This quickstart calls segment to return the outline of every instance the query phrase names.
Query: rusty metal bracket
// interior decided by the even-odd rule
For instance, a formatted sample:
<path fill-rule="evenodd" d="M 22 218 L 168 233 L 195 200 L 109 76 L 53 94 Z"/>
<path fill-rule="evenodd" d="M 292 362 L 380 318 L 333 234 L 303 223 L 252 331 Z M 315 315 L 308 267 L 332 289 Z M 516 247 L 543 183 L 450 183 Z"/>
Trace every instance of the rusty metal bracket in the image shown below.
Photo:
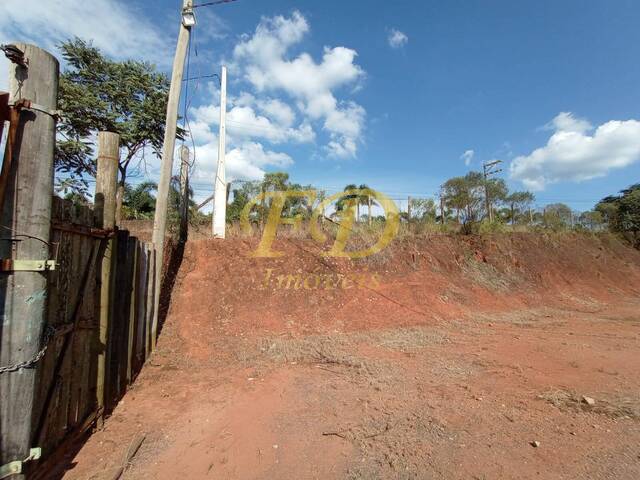
<path fill-rule="evenodd" d="M 30 455 L 25 459 L 11 462 L 4 465 L 0 466 L 0 479 L 2 479 L 18 474 L 22 473 L 22 468 L 24 463 L 31 461 L 40 459 L 41 455 L 41 448 L 38 447 L 30 449 Z"/>
<path fill-rule="evenodd" d="M 4 259 L 0 259 L 0 273 L 8 273 L 18 271 L 28 271 L 32 272 L 45 271 L 50 271 L 55 270 L 56 264 L 56 260 L 24 260 Z"/>
<path fill-rule="evenodd" d="M 19 66 L 24 68 L 28 68 L 29 60 L 24 57 L 24 52 L 15 45 L 11 44 L 0 44 L 0 50 L 4 52 L 5 56 L 13 63 Z"/>
<path fill-rule="evenodd" d="M 96 228 L 75 224 L 71 224 L 55 220 L 52 220 L 51 224 L 53 229 L 63 232 L 74 233 L 85 236 L 97 238 L 110 238 L 115 236 L 116 230 L 114 229 L 102 229 Z"/>
<path fill-rule="evenodd" d="M 26 99 L 19 99 L 13 104 L 9 104 L 9 106 L 14 108 L 23 109 L 44 113 L 54 118 L 54 120 L 59 121 L 62 116 L 62 110 L 50 110 L 43 106 L 35 103 L 30 100 Z"/>

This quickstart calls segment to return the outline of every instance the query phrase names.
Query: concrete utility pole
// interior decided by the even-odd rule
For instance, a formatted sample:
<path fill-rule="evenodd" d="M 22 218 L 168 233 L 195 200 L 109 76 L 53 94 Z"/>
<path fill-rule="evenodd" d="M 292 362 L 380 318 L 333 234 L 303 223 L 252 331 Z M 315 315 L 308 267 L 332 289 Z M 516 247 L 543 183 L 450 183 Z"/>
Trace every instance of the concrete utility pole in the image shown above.
<path fill-rule="evenodd" d="M 0 468 L 13 474 L 12 479 L 23 479 L 23 463 L 39 455 L 30 449 L 40 447 L 31 443 L 37 368 L 48 342 L 53 340 L 51 331 L 45 332 L 47 304 L 47 269 L 52 268 L 50 247 L 51 207 L 53 188 L 53 161 L 56 131 L 55 111 L 57 107 L 59 68 L 58 61 L 49 53 L 35 46 L 20 43 L 15 45 L 24 55 L 27 65 L 9 64 L 10 105 L 24 99 L 32 101 L 16 116 L 19 122 L 17 140 L 18 144 L 11 150 L 11 157 L 3 160 L 9 167 L 2 211 L 0 213 L 1 236 L 5 241 L 0 242 L 0 256 L 3 260 L 3 270 L 0 274 L 0 313 L 2 320 L 0 330 Z"/>
<path fill-rule="evenodd" d="M 492 175 L 494 175 L 502 171 L 502 169 L 494 169 L 503 162 L 500 160 L 497 160 L 483 164 L 483 174 L 485 182 L 485 203 L 488 217 L 491 222 L 493 221 L 493 213 L 491 201 L 489 193 L 488 185 L 488 181 Z"/>
<path fill-rule="evenodd" d="M 156 284 L 154 302 L 154 324 L 157 324 L 162 275 L 163 258 L 167 219 L 168 198 L 174 158 L 178 111 L 183 77 L 184 65 L 192 27 L 195 25 L 195 16 L 193 12 L 193 0 L 183 0 L 183 7 L 180 28 L 174 60 L 167 108 L 160 177 L 156 202 L 153 235 L 152 239 L 156 253 L 156 274 L 155 278 Z M 153 345 L 155 345 L 155 339 L 152 339 Z"/>
<path fill-rule="evenodd" d="M 220 97 L 220 117 L 219 140 L 218 163 L 214 191 L 214 207 L 213 214 L 212 231 L 214 238 L 219 238 L 224 239 L 226 232 L 226 202 L 227 194 L 225 157 L 226 149 L 226 112 L 227 68 L 222 66 Z"/>
<path fill-rule="evenodd" d="M 181 158 L 180 185 L 180 220 L 181 218 L 180 227 L 180 242 L 186 242 L 188 235 L 189 196 L 189 182 L 188 178 L 189 172 L 189 148 L 182 145 L 180 154 Z"/>
<path fill-rule="evenodd" d="M 411 219 L 411 204 L 412 200 L 411 196 L 408 196 L 407 215 L 408 221 L 412 220 Z"/>

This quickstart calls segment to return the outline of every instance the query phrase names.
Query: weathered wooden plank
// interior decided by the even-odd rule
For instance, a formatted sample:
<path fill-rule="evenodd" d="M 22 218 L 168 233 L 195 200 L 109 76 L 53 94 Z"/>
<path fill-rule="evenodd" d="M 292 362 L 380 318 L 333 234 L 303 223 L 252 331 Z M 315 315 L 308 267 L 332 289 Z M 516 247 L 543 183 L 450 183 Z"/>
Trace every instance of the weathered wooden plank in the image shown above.
<path fill-rule="evenodd" d="M 129 247 L 128 249 L 129 231 L 118 231 L 117 236 L 115 258 L 115 278 L 111 325 L 108 348 L 109 368 L 109 382 L 108 397 L 109 401 L 106 405 L 107 412 L 114 408 L 123 392 L 123 385 L 126 385 L 126 350 L 131 289 L 131 265 L 128 258 Z"/>
<path fill-rule="evenodd" d="M 135 351 L 134 346 L 137 321 L 137 296 L 139 289 L 138 273 L 139 269 L 138 260 L 139 243 L 137 237 L 129 237 L 129 257 L 132 264 L 131 279 L 131 291 L 129 315 L 129 319 L 128 326 L 129 326 L 127 342 L 126 373 L 126 386 L 130 385 L 133 377 L 132 372 Z"/>
<path fill-rule="evenodd" d="M 157 267 L 156 263 L 157 255 L 156 249 L 150 247 L 149 254 L 149 269 L 148 290 L 147 313 L 147 317 L 145 323 L 146 333 L 147 331 L 146 340 L 145 360 L 149 357 L 153 349 L 154 342 L 153 341 L 153 326 L 155 314 L 155 292 L 158 287 L 157 282 L 157 275 L 156 271 Z"/>
<path fill-rule="evenodd" d="M 137 316 L 136 332 L 135 355 L 135 361 L 133 367 L 134 377 L 139 371 L 144 361 L 146 345 L 146 326 L 149 279 L 149 248 L 145 242 L 138 245 L 138 288 L 136 300 Z"/>

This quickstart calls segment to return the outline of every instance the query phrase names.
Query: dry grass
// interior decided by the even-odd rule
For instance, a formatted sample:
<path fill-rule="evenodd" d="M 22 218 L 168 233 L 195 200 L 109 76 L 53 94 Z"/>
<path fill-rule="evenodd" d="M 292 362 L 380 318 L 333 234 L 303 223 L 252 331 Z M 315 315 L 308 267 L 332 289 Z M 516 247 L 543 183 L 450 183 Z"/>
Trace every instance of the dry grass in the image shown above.
<path fill-rule="evenodd" d="M 493 266 L 487 263 L 478 261 L 472 258 L 468 258 L 462 265 L 461 268 L 465 276 L 469 278 L 475 283 L 489 290 L 500 292 L 506 292 L 510 290 L 512 283 L 511 279 L 500 272 Z"/>
<path fill-rule="evenodd" d="M 382 362 L 356 355 L 360 346 L 367 345 L 405 353 L 412 353 L 431 345 L 438 345 L 449 341 L 445 335 L 431 328 L 408 328 L 346 334 L 314 335 L 299 338 L 285 337 L 272 337 L 242 340 L 235 343 L 231 348 L 236 359 L 248 365 L 263 362 L 310 364 L 331 364 L 349 368 L 359 372 L 374 375 L 381 373 Z"/>
<path fill-rule="evenodd" d="M 369 341 L 368 343 L 381 347 L 405 353 L 412 353 L 431 345 L 438 345 L 448 342 L 448 338 L 443 333 L 429 329 L 416 327 L 414 328 L 405 328 L 381 331 L 364 334 Z"/>
<path fill-rule="evenodd" d="M 594 398 L 596 401 L 594 405 L 590 405 L 583 401 L 583 396 L 574 392 L 559 389 L 555 389 L 542 393 L 538 398 L 546 401 L 562 411 L 593 413 L 604 415 L 613 418 L 628 418 L 640 420 L 640 398 L 624 397 L 620 397 L 613 399 Z"/>
<path fill-rule="evenodd" d="M 334 364 L 359 369 L 367 369 L 366 361 L 351 354 L 352 346 L 348 338 L 333 336 L 310 336 L 312 337 L 286 339 L 280 338 L 260 339 L 257 346 L 263 357 L 275 362 L 298 363 L 317 363 Z"/>

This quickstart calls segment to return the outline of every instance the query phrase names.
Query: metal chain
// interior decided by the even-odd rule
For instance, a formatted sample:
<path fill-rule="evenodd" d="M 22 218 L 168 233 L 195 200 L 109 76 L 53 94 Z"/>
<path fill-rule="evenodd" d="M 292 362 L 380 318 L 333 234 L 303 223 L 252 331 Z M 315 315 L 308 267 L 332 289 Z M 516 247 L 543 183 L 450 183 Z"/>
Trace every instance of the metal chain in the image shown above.
<path fill-rule="evenodd" d="M 26 369 L 33 368 L 44 356 L 48 347 L 50 341 L 53 337 L 57 329 L 51 326 L 46 326 L 45 328 L 42 348 L 40 350 L 32 359 L 15 364 L 3 367 L 0 367 L 0 374 L 14 372 L 18 371 L 22 369 Z"/>

